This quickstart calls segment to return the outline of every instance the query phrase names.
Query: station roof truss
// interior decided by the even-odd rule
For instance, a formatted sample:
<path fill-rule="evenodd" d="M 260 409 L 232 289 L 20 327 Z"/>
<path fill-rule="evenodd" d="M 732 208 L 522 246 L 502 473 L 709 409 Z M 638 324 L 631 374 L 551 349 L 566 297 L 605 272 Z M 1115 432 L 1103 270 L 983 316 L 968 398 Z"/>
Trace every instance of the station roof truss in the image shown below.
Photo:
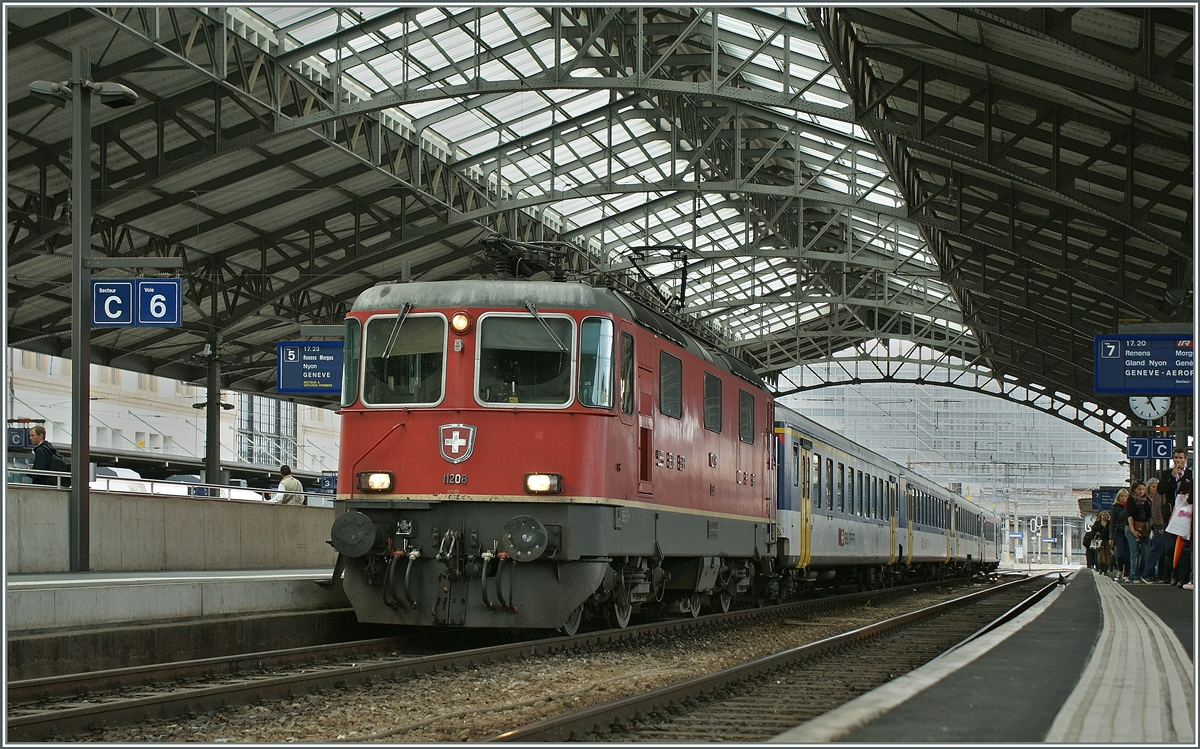
<path fill-rule="evenodd" d="M 94 329 L 94 362 L 202 383 L 205 345 L 221 357 L 223 385 L 248 392 L 274 393 L 276 341 L 298 338 L 300 324 L 337 324 L 360 291 L 383 279 L 468 279 L 492 272 L 480 241 L 491 235 L 571 246 L 576 275 L 656 299 L 752 365 L 781 393 L 850 381 L 897 381 L 917 363 L 918 380 L 993 392 L 1069 420 L 1113 441 L 1130 424 L 1124 401 L 1091 395 L 1092 335 L 1114 331 L 1118 321 L 1170 322 L 1191 319 L 1192 229 L 1192 14 L 1190 9 L 695 8 L 65 7 L 7 6 L 7 325 L 10 345 L 62 355 L 70 346 L 70 116 L 28 95 L 29 81 L 69 79 L 72 47 L 90 49 L 94 80 L 117 80 L 140 94 L 136 107 L 93 110 L 93 255 L 109 257 L 182 257 L 185 300 L 184 329 Z"/>

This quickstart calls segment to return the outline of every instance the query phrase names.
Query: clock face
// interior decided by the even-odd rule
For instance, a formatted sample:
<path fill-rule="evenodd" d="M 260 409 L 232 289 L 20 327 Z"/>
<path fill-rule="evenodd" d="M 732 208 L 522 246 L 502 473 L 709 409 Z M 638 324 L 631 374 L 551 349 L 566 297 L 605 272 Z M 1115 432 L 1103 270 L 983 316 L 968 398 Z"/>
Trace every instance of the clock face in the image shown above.
<path fill-rule="evenodd" d="M 1136 396 L 1129 398 L 1129 404 L 1133 413 L 1140 418 L 1148 420 L 1158 419 L 1166 413 L 1170 406 L 1170 398 L 1166 397 L 1146 397 Z"/>

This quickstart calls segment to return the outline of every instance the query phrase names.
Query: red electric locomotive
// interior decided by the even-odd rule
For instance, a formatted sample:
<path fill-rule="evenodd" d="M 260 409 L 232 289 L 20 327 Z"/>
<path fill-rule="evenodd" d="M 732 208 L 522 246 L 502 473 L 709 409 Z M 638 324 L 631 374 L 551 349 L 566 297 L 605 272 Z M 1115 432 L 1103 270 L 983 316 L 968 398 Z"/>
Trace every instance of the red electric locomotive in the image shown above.
<path fill-rule="evenodd" d="M 541 281 L 475 280 L 379 284 L 360 295 L 346 321 L 338 513 L 330 533 L 347 594 L 362 622 L 483 627 L 562 627 L 573 633 L 585 615 L 604 614 L 624 627 L 633 613 L 650 606 L 696 614 L 705 603 L 726 610 L 735 596 L 755 596 L 775 553 L 773 399 L 750 368 L 618 291 L 575 283 Z"/>

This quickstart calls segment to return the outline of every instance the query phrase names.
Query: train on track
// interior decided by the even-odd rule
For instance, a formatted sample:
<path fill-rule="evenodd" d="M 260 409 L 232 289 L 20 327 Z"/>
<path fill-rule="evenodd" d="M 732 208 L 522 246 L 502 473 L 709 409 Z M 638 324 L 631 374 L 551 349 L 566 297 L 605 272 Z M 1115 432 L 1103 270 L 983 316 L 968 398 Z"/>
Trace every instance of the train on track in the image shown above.
<path fill-rule="evenodd" d="M 578 283 L 528 280 L 381 283 L 361 294 L 346 318 L 338 498 L 330 542 L 339 553 L 336 572 L 361 622 L 503 628 L 560 627 L 572 634 L 584 620 L 602 617 L 622 627 L 638 612 L 697 614 L 702 610 L 786 600 L 811 587 L 851 584 L 865 590 L 970 567 L 985 572 L 999 563 L 995 515 L 778 404 L 748 365 L 620 291 Z"/>

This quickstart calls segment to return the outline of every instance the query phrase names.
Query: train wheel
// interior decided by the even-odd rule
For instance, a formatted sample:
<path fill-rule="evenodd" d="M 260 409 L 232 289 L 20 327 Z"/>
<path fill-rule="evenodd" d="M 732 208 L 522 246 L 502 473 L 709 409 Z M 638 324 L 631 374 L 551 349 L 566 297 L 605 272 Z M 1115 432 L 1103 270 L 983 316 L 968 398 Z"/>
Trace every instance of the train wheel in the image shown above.
<path fill-rule="evenodd" d="M 724 590 L 717 596 L 717 603 L 719 608 L 722 613 L 728 613 L 731 609 L 733 598 L 732 594 L 728 590 Z"/>
<path fill-rule="evenodd" d="M 613 614 L 617 627 L 624 629 L 628 626 L 631 618 L 632 610 L 632 604 L 626 600 L 624 600 L 620 597 L 615 597 L 613 604 Z"/>
<path fill-rule="evenodd" d="M 694 619 L 700 615 L 700 606 L 701 606 L 699 593 L 692 593 L 690 600 L 691 614 Z"/>
<path fill-rule="evenodd" d="M 561 629 L 568 636 L 573 636 L 578 632 L 583 618 L 584 608 L 584 604 L 579 604 L 581 605 L 569 614 Z"/>

